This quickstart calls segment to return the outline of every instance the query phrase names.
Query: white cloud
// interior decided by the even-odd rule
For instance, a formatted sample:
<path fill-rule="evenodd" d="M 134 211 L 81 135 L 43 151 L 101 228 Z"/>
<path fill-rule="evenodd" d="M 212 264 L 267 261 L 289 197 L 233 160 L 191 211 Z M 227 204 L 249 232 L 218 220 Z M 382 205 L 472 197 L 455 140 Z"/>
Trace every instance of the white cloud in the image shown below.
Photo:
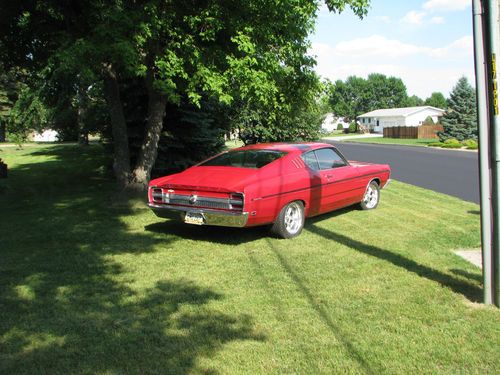
<path fill-rule="evenodd" d="M 438 58 L 443 58 L 472 55 L 473 49 L 473 40 L 472 36 L 465 36 L 444 47 L 434 48 L 407 43 L 397 40 L 378 35 L 373 35 L 368 37 L 339 42 L 336 46 L 332 47 L 325 44 L 314 43 L 313 50 L 321 54 L 330 53 L 340 56 L 363 57 L 375 57 L 375 56 L 396 58 L 420 54 Z"/>
<path fill-rule="evenodd" d="M 334 48 L 335 53 L 339 55 L 359 57 L 368 56 L 372 57 L 377 56 L 398 57 L 411 55 L 423 52 L 425 48 L 395 40 L 389 39 L 383 36 L 377 35 L 373 35 L 368 37 L 355 39 L 348 41 L 339 42 Z"/>
<path fill-rule="evenodd" d="M 463 75 L 467 76 L 471 82 L 475 81 L 472 61 L 473 43 L 472 36 L 464 36 L 443 47 L 435 48 L 407 43 L 377 35 L 373 35 L 366 38 L 360 38 L 341 42 L 334 46 L 322 43 L 313 43 L 310 54 L 316 56 L 317 64 L 316 70 L 320 75 L 333 81 L 340 79 L 345 80 L 350 74 L 365 77 L 369 74 L 375 72 L 402 78 L 408 89 L 410 95 L 415 94 L 424 98 L 428 97 L 432 91 L 442 91 L 445 95 L 449 92 L 458 79 Z M 465 56 L 468 63 L 462 64 Z"/>
<path fill-rule="evenodd" d="M 385 23 L 391 23 L 391 18 L 388 16 L 377 16 L 374 18 L 378 21 Z"/>
<path fill-rule="evenodd" d="M 430 20 L 430 23 L 435 24 L 443 24 L 445 23 L 445 19 L 443 17 L 437 16 L 436 17 L 432 17 Z"/>
<path fill-rule="evenodd" d="M 444 47 L 440 48 L 434 48 L 429 50 L 429 54 L 431 57 L 442 58 L 450 58 L 464 56 L 473 56 L 473 36 L 465 36 L 456 40 L 450 44 Z"/>
<path fill-rule="evenodd" d="M 405 23 L 413 25 L 421 25 L 426 14 L 425 12 L 420 12 L 413 10 L 406 13 L 406 14 L 401 20 L 402 23 Z"/>
<path fill-rule="evenodd" d="M 463 10 L 467 8 L 467 7 L 471 5 L 471 0 L 429 0 L 424 3 L 422 7 L 427 10 L 434 11 L 454 11 Z"/>

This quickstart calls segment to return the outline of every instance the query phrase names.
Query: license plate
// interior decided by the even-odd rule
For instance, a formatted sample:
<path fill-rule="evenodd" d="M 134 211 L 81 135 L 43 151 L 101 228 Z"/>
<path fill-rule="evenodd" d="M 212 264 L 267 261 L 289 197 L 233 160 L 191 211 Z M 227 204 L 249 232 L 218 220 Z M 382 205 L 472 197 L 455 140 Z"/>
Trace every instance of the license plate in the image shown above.
<path fill-rule="evenodd" d="M 203 215 L 204 214 L 198 213 L 187 212 L 184 219 L 185 223 L 199 225 L 203 225 L 205 221 Z"/>

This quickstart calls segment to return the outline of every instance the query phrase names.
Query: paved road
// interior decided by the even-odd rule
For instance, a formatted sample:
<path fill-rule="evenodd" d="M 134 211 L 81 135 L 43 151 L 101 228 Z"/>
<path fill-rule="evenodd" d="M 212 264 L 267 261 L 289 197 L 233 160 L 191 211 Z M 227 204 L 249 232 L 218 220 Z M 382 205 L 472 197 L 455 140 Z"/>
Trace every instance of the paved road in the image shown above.
<path fill-rule="evenodd" d="M 411 184 L 458 197 L 464 200 L 479 203 L 478 153 L 473 152 L 433 149 L 421 147 L 394 146 L 350 143 L 346 142 L 332 142 L 324 141 L 335 145 L 348 159 L 371 162 L 391 164 L 392 172 L 391 178 Z"/>

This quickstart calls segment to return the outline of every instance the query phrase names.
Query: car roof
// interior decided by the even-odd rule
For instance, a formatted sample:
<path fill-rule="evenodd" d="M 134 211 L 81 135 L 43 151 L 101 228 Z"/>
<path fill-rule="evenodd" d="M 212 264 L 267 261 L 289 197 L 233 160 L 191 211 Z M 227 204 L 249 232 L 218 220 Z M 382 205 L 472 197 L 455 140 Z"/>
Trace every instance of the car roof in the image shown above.
<path fill-rule="evenodd" d="M 314 142 L 303 142 L 299 143 L 262 143 L 254 144 L 242 147 L 236 150 L 272 150 L 288 152 L 297 152 L 301 153 L 320 148 L 329 147 L 333 147 L 332 145 L 324 143 Z"/>

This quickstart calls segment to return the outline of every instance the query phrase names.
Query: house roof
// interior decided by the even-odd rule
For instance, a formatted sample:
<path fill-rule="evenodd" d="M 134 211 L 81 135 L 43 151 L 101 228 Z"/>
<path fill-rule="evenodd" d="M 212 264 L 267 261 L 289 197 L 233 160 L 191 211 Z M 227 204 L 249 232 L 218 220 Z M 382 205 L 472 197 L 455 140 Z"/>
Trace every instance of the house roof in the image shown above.
<path fill-rule="evenodd" d="M 398 117 L 396 116 L 406 117 L 413 114 L 424 110 L 429 109 L 433 110 L 437 112 L 443 113 L 446 112 L 442 109 L 430 106 L 419 106 L 415 107 L 394 108 L 386 109 L 380 109 L 365 113 L 357 117 Z"/>

